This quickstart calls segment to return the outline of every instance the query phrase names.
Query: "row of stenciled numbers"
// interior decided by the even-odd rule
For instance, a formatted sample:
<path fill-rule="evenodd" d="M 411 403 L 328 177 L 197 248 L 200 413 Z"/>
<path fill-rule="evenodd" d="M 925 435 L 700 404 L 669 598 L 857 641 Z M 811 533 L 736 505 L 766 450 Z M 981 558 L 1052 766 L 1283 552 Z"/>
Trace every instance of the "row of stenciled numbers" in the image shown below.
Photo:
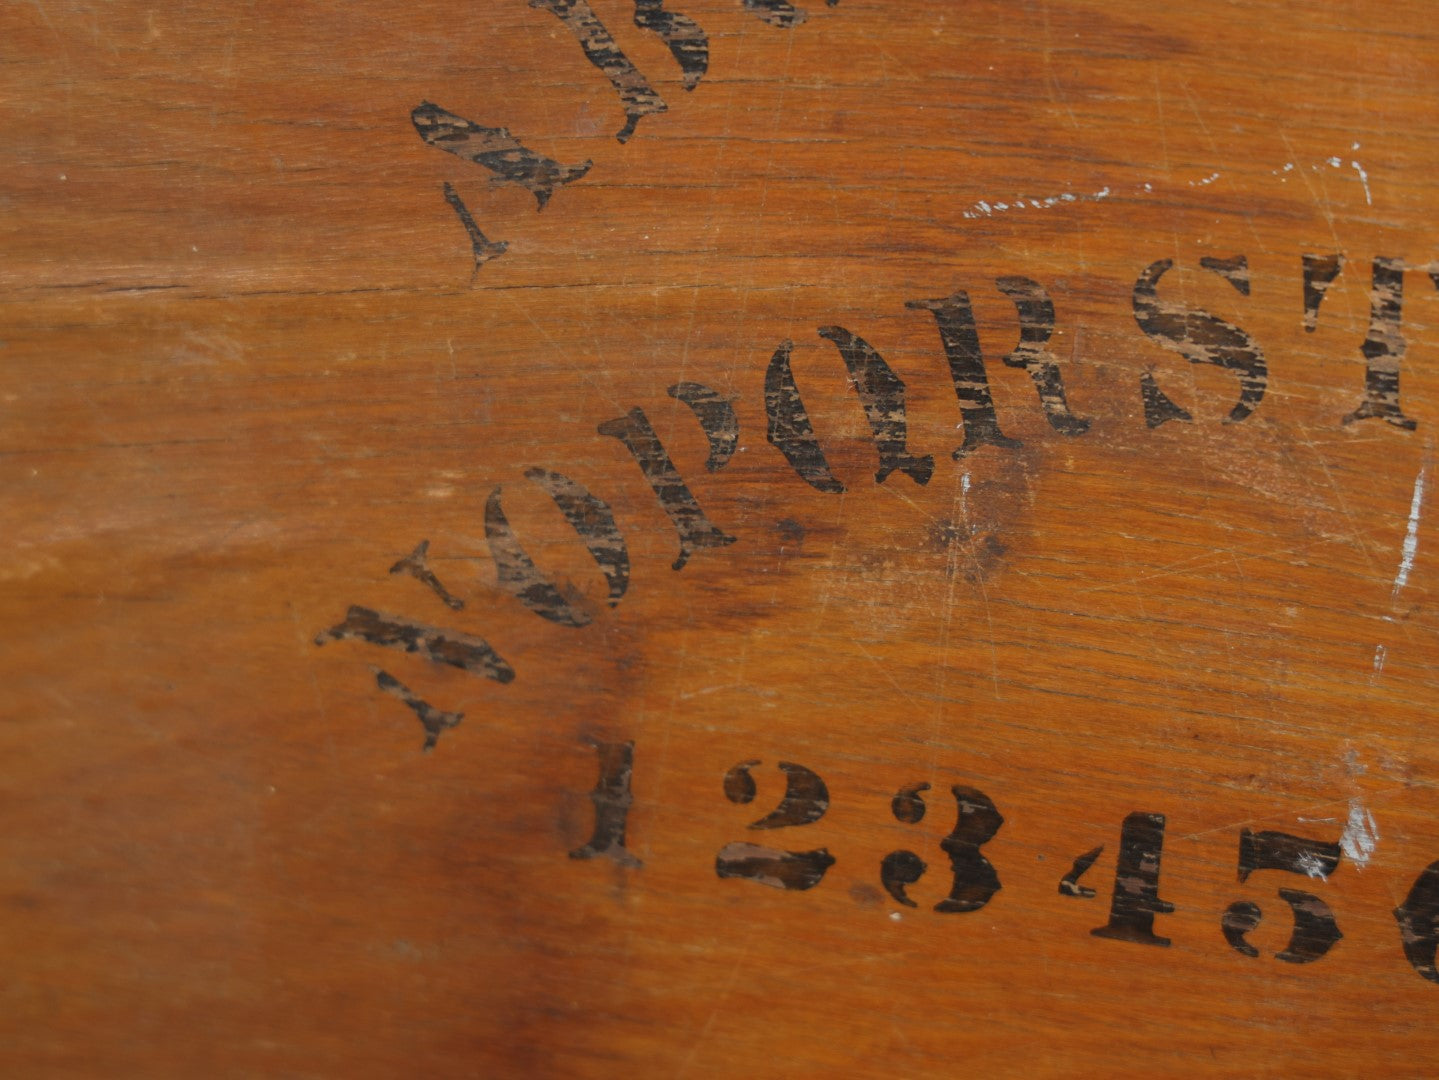
<path fill-rule="evenodd" d="M 1096 937 L 1166 948 L 1171 940 L 1155 933 L 1155 917 L 1173 913 L 1175 905 L 1159 896 L 1166 818 L 1157 812 L 1128 813 L 1122 824 L 1107 921 L 1090 932 Z M 950 790 L 958 808 L 955 826 L 938 844 L 951 865 L 949 894 L 932 906 L 937 913 L 967 913 L 986 907 L 1002 887 L 997 870 L 980 849 L 997 835 L 1005 820 L 991 798 L 975 787 L 955 784 Z M 608 858 L 637 870 L 642 864 L 625 846 L 634 756 L 634 742 L 594 743 L 599 759 L 599 778 L 591 794 L 596 820 L 590 841 L 569 854 L 576 859 Z M 819 885 L 837 860 L 825 847 L 793 851 L 744 842 L 724 844 L 715 858 L 715 874 L 790 891 L 806 891 Z M 1324 882 L 1340 868 L 1342 845 L 1282 832 L 1244 828 L 1238 838 L 1237 877 L 1242 884 L 1256 871 L 1280 871 Z M 1424 979 L 1439 983 L 1439 864 L 1436 860 L 1419 874 L 1402 905 L 1394 911 L 1406 959 Z M 1293 931 L 1277 959 L 1300 965 L 1320 960 L 1343 936 L 1330 905 L 1314 893 L 1295 888 L 1279 888 L 1278 895 L 1290 907 Z M 822 818 L 830 805 L 828 788 L 817 772 L 795 762 L 778 763 L 786 779 L 785 794 L 773 811 L 748 825 L 751 831 L 810 826 Z M 890 896 L 902 906 L 918 907 L 907 891 L 925 875 L 929 866 L 919 854 L 906 849 L 890 852 L 879 862 L 879 880 Z M 1222 936 L 1234 950 L 1251 958 L 1260 954 L 1246 936 L 1260 925 L 1264 912 L 1255 902 L 1242 899 L 1230 904 L 1219 920 Z M 900 822 L 917 825 L 927 813 L 923 795 L 928 782 L 904 785 L 891 800 L 891 815 Z M 1079 881 L 1105 851 L 1102 844 L 1078 856 L 1057 887 L 1061 896 L 1088 899 L 1097 892 Z M 734 765 L 723 778 L 724 795 L 735 804 L 752 802 L 758 790 L 750 771 L 761 762 L 752 758 Z"/>

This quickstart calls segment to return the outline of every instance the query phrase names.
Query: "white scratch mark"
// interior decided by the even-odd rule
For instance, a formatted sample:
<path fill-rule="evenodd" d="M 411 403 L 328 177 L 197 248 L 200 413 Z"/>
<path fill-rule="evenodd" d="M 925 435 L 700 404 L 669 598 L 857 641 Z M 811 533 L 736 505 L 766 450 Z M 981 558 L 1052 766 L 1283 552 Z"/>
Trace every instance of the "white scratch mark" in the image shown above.
<path fill-rule="evenodd" d="M 1387 654 L 1387 647 L 1381 644 L 1376 646 L 1373 663 L 1373 668 L 1376 673 L 1382 673 Z"/>
<path fill-rule="evenodd" d="M 1026 208 L 1047 209 L 1066 204 L 1103 201 L 1114 193 L 1108 185 L 1092 193 L 1066 192 L 1041 198 L 1021 195 L 1008 202 L 994 202 L 979 200 L 961 213 L 964 218 L 976 219 Z M 1347 166 L 1355 171 L 1363 187 L 1367 205 L 1374 205 L 1367 171 L 1357 159 L 1350 159 Z M 1337 169 L 1345 168 L 1345 158 L 1333 154 L 1320 162 L 1311 162 L 1305 167 L 1312 172 L 1321 172 L 1325 166 Z M 1205 176 L 1185 181 L 1190 188 L 1199 188 L 1209 186 L 1221 178 L 1223 173 L 1217 170 Z M 1296 161 L 1287 161 L 1279 168 L 1271 169 L 1269 174 L 1280 178 L 1282 184 L 1288 181 L 1288 175 L 1300 167 Z M 1154 183 L 1145 182 L 1134 187 L 1134 194 L 1153 194 Z M 1360 142 L 1353 142 L 1350 151 L 1360 150 Z"/>
<path fill-rule="evenodd" d="M 1350 807 L 1347 824 L 1339 842 L 1343 852 L 1360 870 L 1366 866 L 1375 852 L 1380 835 L 1373 815 L 1357 799 L 1350 801 Z"/>
<path fill-rule="evenodd" d="M 1415 480 L 1406 534 L 1402 545 L 1401 560 L 1394 582 L 1391 600 L 1395 600 L 1407 583 L 1417 551 L 1417 541 L 1424 489 L 1425 469 L 1421 467 Z"/>
<path fill-rule="evenodd" d="M 1322 860 L 1317 856 L 1309 852 L 1301 852 L 1298 857 L 1298 868 L 1309 877 L 1327 880 L 1327 876 L 1324 872 L 1324 865 Z"/>
<path fill-rule="evenodd" d="M 1367 173 L 1361 165 L 1356 161 L 1351 161 L 1350 165 L 1358 174 L 1364 189 L 1367 204 L 1371 206 L 1373 205 L 1371 193 L 1368 181 Z"/>
<path fill-rule="evenodd" d="M 973 219 L 981 217 L 989 217 L 1012 210 L 1023 209 L 1027 206 L 1036 209 L 1046 209 L 1067 203 L 1100 201 L 1111 196 L 1111 189 L 1107 186 L 1101 190 L 1090 194 L 1076 194 L 1067 192 L 1042 198 L 1027 196 L 1017 196 L 1013 202 L 996 202 L 992 204 L 986 200 L 980 200 L 973 204 L 970 209 L 963 212 L 965 218 Z M 1144 189 L 1149 191 L 1149 185 L 1145 184 Z"/>

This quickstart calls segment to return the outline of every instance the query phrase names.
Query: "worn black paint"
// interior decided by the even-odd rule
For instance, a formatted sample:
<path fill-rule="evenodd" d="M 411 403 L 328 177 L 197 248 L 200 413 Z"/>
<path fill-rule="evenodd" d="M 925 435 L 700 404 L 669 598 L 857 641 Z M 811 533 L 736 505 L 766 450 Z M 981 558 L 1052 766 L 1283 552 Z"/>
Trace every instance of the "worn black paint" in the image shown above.
<path fill-rule="evenodd" d="M 922 487 L 928 483 L 933 473 L 934 461 L 932 455 L 914 456 L 907 450 L 907 427 L 904 383 L 883 358 L 868 342 L 841 326 L 825 326 L 818 329 L 819 335 L 834 344 L 839 351 L 864 409 L 873 434 L 879 458 L 879 467 L 875 475 L 876 483 L 883 483 L 893 471 L 902 471 Z"/>
<path fill-rule="evenodd" d="M 1147 428 L 1154 429 L 1171 420 L 1192 421 L 1191 414 L 1171 400 L 1159 387 L 1151 371 L 1146 370 L 1140 376 L 1141 396 Z"/>
<path fill-rule="evenodd" d="M 656 33 L 667 46 L 681 70 L 683 87 L 691 92 L 707 72 L 709 59 L 709 40 L 703 29 L 690 16 L 664 10 L 664 0 L 635 0 L 634 24 L 639 28 Z"/>
<path fill-rule="evenodd" d="M 775 810 L 750 825 L 750 829 L 772 829 L 810 824 L 822 818 L 829 806 L 829 793 L 826 785 L 820 776 L 804 766 L 788 762 L 780 762 L 779 767 L 786 775 L 786 792 Z"/>
<path fill-rule="evenodd" d="M 1328 255 L 1302 254 L 1303 280 L 1303 323 L 1305 331 L 1311 333 L 1316 330 L 1319 309 L 1330 285 L 1340 274 L 1345 262 L 1345 257 L 1341 252 Z"/>
<path fill-rule="evenodd" d="M 752 13 L 770 25 L 787 29 L 798 25 L 807 20 L 808 16 L 806 12 L 785 0 L 742 0 L 744 9 Z"/>
<path fill-rule="evenodd" d="M 1241 254 L 1229 258 L 1208 256 L 1201 257 L 1200 264 L 1202 268 L 1222 276 L 1242 295 L 1248 297 L 1251 292 L 1251 281 L 1246 256 Z"/>
<path fill-rule="evenodd" d="M 615 136 L 622 144 L 630 138 L 641 117 L 667 112 L 667 105 L 619 47 L 586 0 L 529 0 L 529 7 L 550 11 L 562 21 L 576 38 L 590 63 L 605 75 L 618 95 L 626 112 L 626 123 Z"/>
<path fill-rule="evenodd" d="M 1259 950 L 1246 940 L 1246 935 L 1259 926 L 1262 919 L 1262 909 L 1257 905 L 1247 901 L 1237 901 L 1229 906 L 1221 919 L 1221 930 L 1227 942 L 1237 951 L 1246 956 L 1259 957 Z"/>
<path fill-rule="evenodd" d="M 817 440 L 794 379 L 791 365 L 792 341 L 784 340 L 773 354 L 766 372 L 764 397 L 768 422 L 767 441 L 780 450 L 796 473 L 816 490 L 831 494 L 844 493 L 845 487 L 831 472 L 826 458 Z"/>
<path fill-rule="evenodd" d="M 729 462 L 737 448 L 739 428 L 738 420 L 731 400 L 708 386 L 693 382 L 681 382 L 667 388 L 669 396 L 683 402 L 695 415 L 709 442 L 709 455 L 705 465 L 708 472 L 717 472 Z"/>
<path fill-rule="evenodd" d="M 1262 400 L 1267 388 L 1267 363 L 1259 346 L 1244 330 L 1207 312 L 1159 299 L 1157 290 L 1160 279 L 1173 267 L 1173 259 L 1153 262 L 1137 279 L 1133 292 L 1133 311 L 1136 322 L 1145 334 L 1167 349 L 1177 352 L 1193 363 L 1213 364 L 1234 373 L 1240 382 L 1240 394 L 1228 417 L 1228 422 L 1238 422 L 1249 416 Z M 1238 291 L 1247 292 L 1247 262 L 1242 255 L 1216 266 L 1212 259 L 1207 267 L 1229 281 Z"/>
<path fill-rule="evenodd" d="M 451 666 L 503 683 L 512 682 L 515 674 L 510 665 L 483 639 L 467 634 L 444 630 L 402 617 L 385 614 L 356 605 L 349 607 L 345 621 L 319 634 L 314 641 L 317 646 L 340 640 L 358 640 L 415 654 L 424 659 Z"/>
<path fill-rule="evenodd" d="M 1243 882 L 1256 870 L 1273 870 L 1326 879 L 1337 870 L 1341 856 L 1340 845 L 1275 831 L 1256 831 L 1245 829 L 1240 833 L 1238 859 L 1238 881 Z M 1291 889 L 1279 889 L 1279 895 L 1291 908 L 1294 924 L 1289 944 L 1276 958 L 1289 963 L 1308 963 L 1323 957 L 1342 936 L 1329 906 L 1321 899 L 1307 892 Z M 1241 953 L 1254 957 L 1258 953 L 1243 937 L 1257 925 L 1263 914 L 1256 905 L 1241 902 L 1232 905 L 1220 922 L 1226 938 Z"/>
<path fill-rule="evenodd" d="M 972 308 L 967 293 L 958 291 L 945 298 L 907 301 L 906 308 L 930 311 L 935 319 L 946 355 L 954 390 L 959 404 L 964 430 L 962 445 L 952 453 L 957 460 L 987 444 L 1009 449 L 1018 448 L 1022 443 L 1004 435 L 1000 428 L 991 395 Z"/>
<path fill-rule="evenodd" d="M 949 857 L 953 874 L 950 895 L 936 904 L 934 910 L 943 913 L 957 913 L 973 911 L 984 907 L 1001 887 L 995 867 L 978 849 L 993 838 L 1005 820 L 990 798 L 977 789 L 957 784 L 950 789 L 958 804 L 958 814 L 955 828 L 939 844 Z"/>
<path fill-rule="evenodd" d="M 475 273 L 487 262 L 505 253 L 509 247 L 506 241 L 490 241 L 480 228 L 467 207 L 452 184 L 445 182 L 443 186 L 444 197 L 459 218 L 471 242 Z"/>
<path fill-rule="evenodd" d="M 1062 895 L 1083 898 L 1093 898 L 1096 894 L 1095 889 L 1079 884 L 1079 879 L 1093 866 L 1105 848 L 1100 845 L 1075 858 L 1070 870 L 1058 883 L 1058 892 Z"/>
<path fill-rule="evenodd" d="M 1429 981 L 1439 983 L 1439 969 L 1436 965 L 1436 955 L 1439 951 L 1439 860 L 1427 866 L 1415 880 L 1403 904 L 1393 912 L 1400 930 L 1402 946 L 1406 959 L 1420 976 Z"/>
<path fill-rule="evenodd" d="M 1343 937 L 1329 905 L 1317 896 L 1301 890 L 1281 888 L 1278 895 L 1290 906 L 1294 920 L 1294 928 L 1286 948 L 1275 956 L 1278 960 L 1298 964 L 1309 963 L 1320 959 Z"/>
<path fill-rule="evenodd" d="M 805 891 L 819 884 L 827 871 L 836 861 L 825 848 L 799 852 L 793 852 L 741 842 L 726 844 L 716 856 L 715 867 L 718 878 L 742 878 L 772 887 L 793 891 Z"/>
<path fill-rule="evenodd" d="M 409 707 L 420 721 L 426 734 L 422 750 L 427 753 L 434 748 L 441 734 L 462 722 L 465 715 L 461 712 L 451 712 L 440 710 L 420 698 L 407 686 L 392 675 L 382 669 L 372 668 L 376 677 L 377 686 L 382 691 L 396 698 Z"/>
<path fill-rule="evenodd" d="M 428 564 L 427 558 L 429 539 L 423 539 L 410 554 L 398 561 L 390 567 L 389 573 L 393 575 L 403 573 L 410 575 L 430 589 L 447 606 L 454 610 L 462 610 L 465 606 L 464 601 L 454 595 L 441 583 Z"/>
<path fill-rule="evenodd" d="M 484 167 L 495 174 L 495 183 L 521 186 L 533 194 L 541 211 L 552 195 L 555 187 L 578 180 L 590 170 L 592 162 L 587 160 L 579 164 L 567 165 L 531 151 L 516 140 L 506 128 L 482 126 L 425 101 L 411 112 L 412 124 L 426 143 Z"/>
<path fill-rule="evenodd" d="M 1120 849 L 1116 867 L 1108 924 L 1090 931 L 1095 936 L 1146 945 L 1169 947 L 1171 940 L 1153 933 L 1154 915 L 1172 913 L 1174 905 L 1159 898 L 1159 882 L 1166 818 L 1160 813 L 1133 812 L 1126 816 L 1121 833 Z"/>
<path fill-rule="evenodd" d="M 612 510 L 608 504 L 581 484 L 559 472 L 533 467 L 525 471 L 526 478 L 535 483 L 549 495 L 584 542 L 590 554 L 606 578 L 609 593 L 608 602 L 611 607 L 616 606 L 627 590 L 629 582 L 630 560 L 626 542 L 618 527 Z"/>
<path fill-rule="evenodd" d="M 1091 421 L 1076 416 L 1070 411 L 1058 363 L 1048 346 L 1055 327 L 1055 310 L 1049 294 L 1039 282 L 1019 275 L 996 278 L 996 286 L 1015 304 L 1019 325 L 1019 340 L 1014 349 L 1003 360 L 1007 366 L 1025 369 L 1031 377 L 1051 427 L 1062 435 L 1079 436 L 1088 431 Z"/>
<path fill-rule="evenodd" d="M 752 802 L 757 795 L 757 787 L 750 770 L 761 762 L 757 759 L 751 759 L 736 764 L 726 772 L 723 782 L 723 788 L 726 798 L 733 803 L 743 805 Z"/>
<path fill-rule="evenodd" d="M 588 859 L 604 856 L 624 866 L 639 868 L 644 864 L 625 847 L 628 814 L 633 798 L 631 788 L 634 742 L 594 742 L 599 764 L 599 776 L 590 796 L 594 806 L 595 823 L 591 839 L 583 846 L 570 852 L 572 859 Z"/>
<path fill-rule="evenodd" d="M 1255 870 L 1276 869 L 1311 877 L 1318 875 L 1327 879 L 1337 870 L 1341 855 L 1340 845 L 1276 831 L 1254 831 L 1246 828 L 1242 830 L 1239 838 L 1238 879 L 1242 884 Z"/>
<path fill-rule="evenodd" d="M 1405 430 L 1415 430 L 1418 422 L 1405 416 L 1400 405 L 1400 363 L 1408 347 L 1402 328 L 1404 292 L 1404 262 L 1399 259 L 1377 256 L 1372 261 L 1370 299 L 1371 303 L 1370 320 L 1367 336 L 1360 349 L 1366 361 L 1364 399 L 1355 411 L 1344 417 L 1344 425 L 1368 418 L 1383 418 L 1387 423 Z"/>
<path fill-rule="evenodd" d="M 680 554 L 672 565 L 674 570 L 681 570 L 695 549 L 720 547 L 734 543 L 736 538 L 720 530 L 712 524 L 681 477 L 642 409 L 635 407 L 625 416 L 603 422 L 597 426 L 598 433 L 616 438 L 622 442 L 635 460 L 676 530 L 680 541 Z"/>
<path fill-rule="evenodd" d="M 516 537 L 502 506 L 502 488 L 496 487 L 487 499 L 485 510 L 485 527 L 487 540 L 495 566 L 498 585 L 513 595 L 527 608 L 548 621 L 571 627 L 583 627 L 593 621 L 593 615 L 578 590 L 568 583 L 563 591 L 538 569 Z"/>
<path fill-rule="evenodd" d="M 891 800 L 891 812 L 896 819 L 907 824 L 916 824 L 923 820 L 927 809 L 921 793 L 932 788 L 926 781 L 903 786 Z"/>
<path fill-rule="evenodd" d="M 927 865 L 921 857 L 909 850 L 900 850 L 889 853 L 882 859 L 880 870 L 881 883 L 891 897 L 901 904 L 910 907 L 918 907 L 917 903 L 907 896 L 907 886 L 916 883 L 927 870 Z"/>

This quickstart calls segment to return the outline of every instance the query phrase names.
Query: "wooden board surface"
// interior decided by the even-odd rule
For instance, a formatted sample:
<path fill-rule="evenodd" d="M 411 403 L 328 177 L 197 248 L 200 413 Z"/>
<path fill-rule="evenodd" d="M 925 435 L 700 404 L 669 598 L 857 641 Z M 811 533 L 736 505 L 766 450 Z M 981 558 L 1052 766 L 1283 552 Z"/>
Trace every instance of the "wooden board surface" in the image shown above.
<path fill-rule="evenodd" d="M 779 1077 L 1428 1075 L 1439 1049 L 1439 745 L 1432 719 L 1439 637 L 1431 514 L 1439 404 L 1439 43 L 1428 2 L 1098 2 L 621 2 L 100 4 L 66 1 L 7 6 L 0 83 L 0 496 L 8 542 L 0 583 L 7 634 L 0 684 L 0 1072 L 15 1077 Z"/>

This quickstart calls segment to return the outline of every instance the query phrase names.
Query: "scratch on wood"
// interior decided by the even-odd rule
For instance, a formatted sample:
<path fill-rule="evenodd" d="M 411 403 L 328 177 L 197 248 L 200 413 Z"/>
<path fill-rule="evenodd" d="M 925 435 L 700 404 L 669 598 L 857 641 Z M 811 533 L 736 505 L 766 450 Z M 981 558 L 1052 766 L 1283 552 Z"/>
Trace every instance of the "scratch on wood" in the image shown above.
<path fill-rule="evenodd" d="M 1417 552 L 1417 543 L 1424 490 L 1425 470 L 1422 466 L 1415 478 L 1405 538 L 1402 545 L 1400 566 L 1395 576 L 1391 600 L 1396 600 L 1407 583 Z"/>

